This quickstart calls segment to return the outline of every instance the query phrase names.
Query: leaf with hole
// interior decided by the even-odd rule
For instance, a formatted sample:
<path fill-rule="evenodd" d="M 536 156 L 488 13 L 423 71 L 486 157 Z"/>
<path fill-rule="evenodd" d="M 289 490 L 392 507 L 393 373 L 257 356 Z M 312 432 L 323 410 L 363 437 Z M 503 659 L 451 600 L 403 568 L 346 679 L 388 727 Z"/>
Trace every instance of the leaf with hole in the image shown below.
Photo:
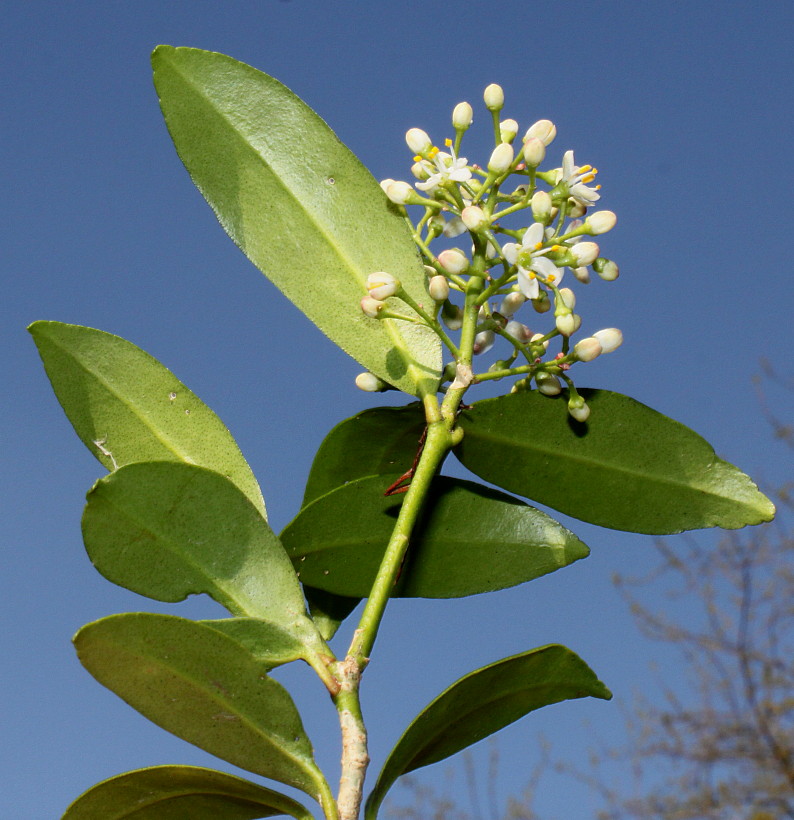
<path fill-rule="evenodd" d="M 196 49 L 159 46 L 153 53 L 154 80 L 164 117 L 180 158 L 228 234 L 258 268 L 331 339 L 366 368 L 399 390 L 418 395 L 434 392 L 440 377 L 441 358 L 439 338 L 425 325 L 400 320 L 367 318 L 360 307 L 368 274 L 384 270 L 396 276 L 415 302 L 433 304 L 426 291 L 426 276 L 410 232 L 402 217 L 391 207 L 376 180 L 313 110 L 277 80 L 225 55 Z M 388 306 L 416 318 L 416 313 L 392 296 Z"/>
<path fill-rule="evenodd" d="M 401 775 L 444 759 L 477 742 L 539 708 L 566 700 L 590 696 L 605 699 L 611 699 L 611 693 L 586 664 L 574 653 L 561 645 L 549 645 L 507 658 L 477 670 L 460 679 L 431 702 L 412 722 L 389 755 L 367 802 L 365 816 L 369 820 L 374 820 L 382 801 L 390 787 Z"/>
<path fill-rule="evenodd" d="M 303 790 L 314 798 L 329 787 L 314 761 L 312 748 L 290 695 L 277 682 L 267 676 L 267 667 L 236 641 L 209 626 L 173 616 L 144 613 L 125 613 L 105 618 L 82 627 L 73 639 L 81 662 L 95 678 L 155 724 L 234 765 Z"/>
<path fill-rule="evenodd" d="M 56 395 L 78 436 L 98 460 L 110 471 L 134 462 L 168 460 L 200 465 L 224 475 L 240 489 L 264 516 L 265 508 L 259 486 L 232 436 L 217 416 L 166 368 L 146 352 L 120 337 L 91 328 L 49 321 L 37 321 L 29 327 Z"/>
<path fill-rule="evenodd" d="M 394 595 L 406 597 L 452 598 L 496 590 L 528 581 L 567 565 L 590 554 L 588 549 L 576 536 L 546 514 L 504 493 L 462 480 L 438 476 L 431 487 L 427 507 L 414 532 Z M 369 593 L 399 512 L 402 497 L 382 495 L 395 476 L 363 477 L 323 496 L 304 508 L 280 535 L 303 583 L 341 595 L 364 597 Z"/>
<path fill-rule="evenodd" d="M 484 480 L 585 521 L 614 529 L 663 535 L 703 527 L 735 528 L 771 520 L 775 508 L 745 473 L 717 457 L 712 447 L 694 431 L 628 397 L 606 390 L 579 390 L 592 410 L 586 424 L 573 421 L 567 412 L 567 395 L 552 399 L 533 390 L 476 402 L 458 418 L 465 435 L 454 453 L 465 466 Z"/>
<path fill-rule="evenodd" d="M 61 820 L 170 820 L 215 820 L 221 816 L 224 820 L 250 820 L 278 816 L 288 816 L 301 820 L 312 820 L 312 814 L 296 801 L 279 793 L 226 773 L 205 768 L 177 765 L 162 765 L 127 772 L 108 779 L 92 787 L 71 804 Z"/>

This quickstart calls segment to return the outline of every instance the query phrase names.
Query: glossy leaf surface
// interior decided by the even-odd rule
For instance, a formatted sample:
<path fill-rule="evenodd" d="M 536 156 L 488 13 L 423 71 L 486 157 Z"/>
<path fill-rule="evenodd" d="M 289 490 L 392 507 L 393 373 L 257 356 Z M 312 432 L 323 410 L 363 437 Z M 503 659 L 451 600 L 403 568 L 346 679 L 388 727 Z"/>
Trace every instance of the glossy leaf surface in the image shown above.
<path fill-rule="evenodd" d="M 127 772 L 104 781 L 91 788 L 70 805 L 61 820 L 218 820 L 250 820 L 278 816 L 288 816 L 301 820 L 312 820 L 312 814 L 297 802 L 288 797 L 245 780 L 219 771 L 191 766 L 164 765 Z"/>
<path fill-rule="evenodd" d="M 461 414 L 459 422 L 466 434 L 454 452 L 467 468 L 489 482 L 591 523 L 620 530 L 660 534 L 705 527 L 735 528 L 771 520 L 775 508 L 744 472 L 717 457 L 710 445 L 694 431 L 624 395 L 602 390 L 580 390 L 591 409 L 589 420 L 583 424 L 573 421 L 567 412 L 565 395 L 553 399 L 532 391 L 477 402 Z"/>
<path fill-rule="evenodd" d="M 575 654 L 563 646 L 551 645 L 513 656 L 477 670 L 460 679 L 429 704 L 413 721 L 390 753 L 367 803 L 366 819 L 375 818 L 380 804 L 389 788 L 401 775 L 447 758 L 512 723 L 532 711 L 561 701 L 589 696 L 605 699 L 611 698 L 611 693 L 586 664 Z"/>
<path fill-rule="evenodd" d="M 440 340 L 425 327 L 402 321 L 369 319 L 362 314 L 359 301 L 366 294 L 365 281 L 370 273 L 384 270 L 395 275 L 417 302 L 427 302 L 426 276 L 407 226 L 391 208 L 377 182 L 313 110 L 275 79 L 225 55 L 196 49 L 159 46 L 153 54 L 154 78 L 163 114 L 181 160 L 229 235 L 259 269 L 330 338 L 365 367 L 399 389 L 412 394 L 433 391 L 440 375 Z M 392 299 L 401 313 L 410 312 L 402 303 Z"/>
<path fill-rule="evenodd" d="M 184 600 L 189 594 L 206 593 L 235 615 L 262 617 L 310 641 L 313 631 L 295 573 L 280 541 L 256 509 L 233 483 L 209 469 L 176 462 L 150 462 L 127 465 L 98 481 L 89 493 L 82 524 L 85 547 L 98 571 L 113 582 L 156 600 L 174 602 Z"/>
<path fill-rule="evenodd" d="M 200 465 L 224 475 L 241 489 L 263 515 L 264 504 L 258 484 L 232 436 L 217 416 L 166 368 L 146 352 L 120 337 L 91 328 L 40 320 L 29 327 L 56 395 L 79 437 L 97 459 L 110 471 L 134 462 L 170 460 Z"/>
<path fill-rule="evenodd" d="M 313 461 L 302 503 L 304 507 L 321 496 L 341 486 L 357 479 L 372 475 L 401 474 L 410 468 L 417 454 L 420 440 L 425 428 L 425 416 L 420 404 L 413 403 L 404 407 L 381 407 L 368 409 L 341 422 L 332 429 L 323 441 Z"/>
<path fill-rule="evenodd" d="M 127 613 L 108 617 L 85 626 L 73 638 L 79 657 L 86 669 L 100 682 L 157 725 L 232 764 L 295 787 L 315 797 L 324 781 L 314 762 L 312 748 L 292 700 L 282 686 L 266 675 L 267 668 L 234 640 L 203 624 L 172 616 L 143 613 Z"/>
<path fill-rule="evenodd" d="M 433 483 L 426 514 L 417 525 L 394 595 L 406 597 L 457 597 L 505 588 L 547 574 L 587 555 L 589 549 L 574 535 L 544 513 L 498 491 L 461 480 L 439 477 Z M 304 583 L 342 595 L 365 597 L 370 590 L 401 505 L 401 498 L 382 496 L 394 476 L 373 476 L 356 481 L 325 495 L 302 510 L 282 533 L 282 540 Z"/>
<path fill-rule="evenodd" d="M 357 479 L 370 475 L 401 474 L 411 466 L 418 452 L 419 441 L 425 428 L 424 412 L 418 402 L 404 407 L 385 407 L 369 409 L 343 421 L 332 429 L 323 441 L 314 459 L 307 483 L 302 506 L 304 507 L 326 493 Z M 360 599 L 341 596 L 304 584 L 304 592 L 314 621 L 324 638 L 329 640 Z"/>

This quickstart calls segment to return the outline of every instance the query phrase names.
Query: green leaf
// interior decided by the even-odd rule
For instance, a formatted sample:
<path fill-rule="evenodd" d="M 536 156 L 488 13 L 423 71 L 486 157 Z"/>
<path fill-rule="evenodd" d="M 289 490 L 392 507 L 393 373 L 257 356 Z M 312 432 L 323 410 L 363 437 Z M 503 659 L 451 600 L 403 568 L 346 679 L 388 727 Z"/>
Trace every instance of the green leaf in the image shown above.
<path fill-rule="evenodd" d="M 426 513 L 416 527 L 394 596 L 444 598 L 465 596 L 500 589 L 533 579 L 585 557 L 590 551 L 577 537 L 545 514 L 503 493 L 465 481 L 440 476 L 433 483 Z M 304 583 L 342 595 L 365 597 L 369 592 L 399 512 L 401 497 L 383 497 L 383 492 L 394 476 L 375 476 L 357 480 L 323 496 L 302 510 L 282 533 L 282 541 Z"/>
<path fill-rule="evenodd" d="M 359 478 L 375 475 L 400 474 L 410 468 L 417 454 L 420 440 L 426 426 L 424 413 L 420 404 L 414 403 L 401 407 L 379 407 L 366 410 L 341 422 L 332 429 L 323 441 L 315 456 L 308 478 L 302 506 L 304 507 L 321 496 Z"/>
<path fill-rule="evenodd" d="M 239 487 L 264 516 L 265 508 L 258 484 L 232 436 L 217 416 L 167 369 L 149 354 L 122 338 L 91 328 L 48 321 L 37 321 L 29 327 L 57 397 L 79 437 L 97 459 L 110 471 L 133 462 L 170 460 L 201 465 L 224 475 Z"/>
<path fill-rule="evenodd" d="M 235 615 L 259 617 L 273 622 L 306 641 L 321 642 L 305 612 L 305 604 L 296 575 L 280 541 L 258 511 L 234 484 L 217 473 L 202 467 L 174 462 L 150 462 L 127 465 L 98 481 L 89 493 L 82 523 L 85 546 L 97 570 L 113 582 L 156 600 L 178 602 L 191 594 L 206 593 Z"/>
<path fill-rule="evenodd" d="M 390 754 L 367 801 L 365 817 L 369 820 L 377 816 L 377 811 L 387 791 L 401 775 L 444 759 L 473 744 L 539 708 L 566 700 L 589 696 L 610 700 L 611 693 L 586 664 L 574 653 L 561 645 L 550 645 L 513 656 L 477 670 L 460 679 L 431 702 L 411 723 Z"/>
<path fill-rule="evenodd" d="M 717 457 L 710 445 L 692 430 L 628 397 L 604 390 L 579 390 L 592 410 L 586 424 L 575 422 L 568 416 L 566 394 L 553 399 L 532 391 L 476 402 L 458 418 L 465 435 L 454 453 L 467 468 L 489 482 L 590 523 L 621 530 L 663 535 L 703 527 L 735 528 L 771 520 L 775 507 L 740 470 Z"/>
<path fill-rule="evenodd" d="M 232 618 L 217 620 L 203 620 L 198 623 L 218 631 L 230 638 L 243 647 L 255 658 L 269 669 L 300 659 L 306 659 L 307 647 L 290 631 L 275 623 L 256 618 Z"/>
<path fill-rule="evenodd" d="M 417 454 L 420 439 L 425 428 L 425 416 L 420 404 L 414 403 L 407 406 L 372 408 L 343 421 L 331 430 L 322 443 L 314 459 L 307 482 L 302 507 L 331 491 L 354 480 L 371 475 L 399 474 L 409 469 Z M 360 598 L 342 597 L 304 584 L 304 591 L 313 620 L 325 640 L 330 640 L 344 620 L 355 608 Z"/>
<path fill-rule="evenodd" d="M 301 820 L 312 820 L 312 814 L 301 805 L 288 797 L 235 776 L 205 768 L 177 765 L 162 765 L 128 772 L 111 778 L 92 787 L 71 804 L 61 820 L 195 820 L 254 820 L 261 818 L 286 815 Z"/>
<path fill-rule="evenodd" d="M 233 639 L 206 625 L 173 616 L 144 613 L 125 613 L 105 618 L 82 627 L 73 639 L 81 662 L 95 678 L 155 724 L 234 765 L 300 789 L 314 797 L 327 785 L 313 758 L 312 748 L 290 694 L 265 674 L 268 668 Z"/>
<path fill-rule="evenodd" d="M 426 326 L 395 320 L 366 318 L 361 311 L 360 300 L 366 294 L 365 279 L 372 272 L 385 270 L 397 276 L 414 301 L 429 303 L 424 269 L 404 219 L 390 207 L 378 183 L 313 110 L 275 79 L 225 55 L 196 49 L 159 46 L 153 53 L 154 80 L 165 120 L 181 160 L 228 234 L 260 270 L 333 341 L 373 373 L 403 391 L 419 395 L 435 391 L 441 368 L 440 341 Z M 399 312 L 413 315 L 404 303 L 391 299 Z"/>

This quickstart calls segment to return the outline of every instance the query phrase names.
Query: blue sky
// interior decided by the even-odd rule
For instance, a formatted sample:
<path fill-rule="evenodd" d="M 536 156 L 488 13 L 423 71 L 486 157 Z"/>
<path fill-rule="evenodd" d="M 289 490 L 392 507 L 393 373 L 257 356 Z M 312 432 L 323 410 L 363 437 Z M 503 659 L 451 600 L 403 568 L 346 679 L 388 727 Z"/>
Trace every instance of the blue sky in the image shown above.
<path fill-rule="evenodd" d="M 765 3 L 763 17 L 743 2 L 567 2 L 370 3 L 260 0 L 256 2 L 16 3 L 6 14 L 2 54 L 4 314 L 0 362 L 7 393 L 3 426 L 4 583 L 4 811 L 19 819 L 55 817 L 85 787 L 127 769 L 167 762 L 215 765 L 215 760 L 155 727 L 93 681 L 75 659 L 69 639 L 81 624 L 123 610 L 165 611 L 199 617 L 215 612 L 206 601 L 164 606 L 112 586 L 92 569 L 81 544 L 79 524 L 84 494 L 102 471 L 71 431 L 47 383 L 25 325 L 41 317 L 88 325 L 124 336 L 155 355 L 212 407 L 230 428 L 260 480 L 275 528 L 285 525 L 297 510 L 311 458 L 326 432 L 339 420 L 380 401 L 353 388 L 359 366 L 333 347 L 250 264 L 226 237 L 175 155 L 150 80 L 149 53 L 156 44 L 188 45 L 224 52 L 278 77 L 317 110 L 378 178 L 409 176 L 404 131 L 418 125 L 443 140 L 453 105 L 465 98 L 477 107 L 488 82 L 504 86 L 507 115 L 525 126 L 542 117 L 556 121 L 558 146 L 599 167 L 604 206 L 618 213 L 618 226 L 601 244 L 622 268 L 617 283 L 592 283 L 576 305 L 591 327 L 619 326 L 627 339 L 621 350 L 588 366 L 579 383 L 624 392 L 698 430 L 725 457 L 763 482 L 781 481 L 788 468 L 760 413 L 750 381 L 763 355 L 786 366 L 790 360 L 792 299 L 790 248 L 793 5 L 783 1 Z M 583 656 L 615 693 L 614 702 L 584 701 L 550 708 L 509 728 L 501 743 L 501 796 L 520 789 L 535 759 L 535 739 L 544 732 L 562 758 L 586 764 L 586 748 L 597 738 L 620 741 L 623 708 L 634 693 L 655 686 L 648 664 L 666 657 L 639 636 L 610 581 L 612 572 L 642 573 L 653 561 L 650 538 L 568 523 L 594 551 L 589 559 L 525 587 L 456 602 L 393 602 L 363 687 L 376 768 L 408 720 L 444 687 L 473 668 L 543 643 L 563 642 Z M 321 762 L 336 780 L 338 752 L 333 713 L 307 669 L 283 674 L 302 710 Z M 587 794 L 552 778 L 543 797 L 544 818 L 592 816 Z M 487 121 L 481 107 L 471 148 L 487 145 Z"/>

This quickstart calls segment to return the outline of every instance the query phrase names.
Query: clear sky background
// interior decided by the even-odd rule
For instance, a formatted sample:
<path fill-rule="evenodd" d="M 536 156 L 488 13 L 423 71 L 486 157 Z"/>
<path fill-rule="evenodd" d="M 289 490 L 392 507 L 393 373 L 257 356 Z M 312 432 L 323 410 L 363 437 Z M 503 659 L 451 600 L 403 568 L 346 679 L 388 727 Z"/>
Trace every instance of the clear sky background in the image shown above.
<path fill-rule="evenodd" d="M 114 612 L 140 610 L 213 617 L 211 601 L 163 606 L 113 586 L 93 570 L 81 544 L 79 524 L 84 494 L 104 471 L 77 440 L 52 394 L 25 325 L 40 318 L 94 326 L 126 337 L 156 356 L 219 414 L 233 433 L 261 482 L 273 526 L 279 530 L 296 513 L 313 453 L 334 423 L 384 399 L 363 394 L 352 383 L 361 367 L 338 351 L 259 274 L 227 238 L 180 164 L 162 121 L 150 78 L 149 51 L 160 42 L 227 52 L 279 78 L 319 112 L 376 177 L 408 178 L 411 159 L 402 137 L 409 126 L 425 127 L 438 142 L 448 135 L 453 104 L 468 99 L 477 111 L 469 158 L 487 159 L 488 126 L 480 95 L 490 81 L 505 87 L 506 112 L 525 128 L 541 116 L 556 121 L 559 135 L 550 152 L 575 148 L 577 160 L 599 166 L 604 206 L 618 213 L 618 226 L 601 245 L 622 267 L 619 281 L 576 288 L 588 329 L 618 325 L 627 339 L 620 351 L 587 366 L 578 383 L 624 392 L 699 431 L 727 459 L 770 486 L 789 469 L 760 413 L 750 381 L 763 355 L 790 369 L 792 310 L 790 221 L 792 205 L 792 2 L 623 2 L 322 2 L 315 0 L 239 2 L 32 2 L 6 9 L 2 52 L 3 304 L 0 351 L 5 399 L 2 429 L 3 577 L 3 736 L 0 814 L 21 820 L 56 817 L 84 788 L 124 770 L 160 763 L 188 763 L 234 770 L 152 725 L 92 679 L 75 658 L 69 639 L 80 625 Z M 649 665 L 655 658 L 666 681 L 684 675 L 659 648 L 641 639 L 609 579 L 614 572 L 641 573 L 653 563 L 650 537 L 602 530 L 563 518 L 592 548 L 591 558 L 527 586 L 462 601 L 394 601 L 390 606 L 363 689 L 375 771 L 408 720 L 447 685 L 471 669 L 535 646 L 561 641 L 580 654 L 615 692 L 612 703 L 585 700 L 551 707 L 512 726 L 501 739 L 500 797 L 519 791 L 535 761 L 537 735 L 544 732 L 561 758 L 586 767 L 588 746 L 621 741 L 622 714 L 634 693 L 656 687 Z M 281 674 L 298 702 L 321 764 L 336 782 L 339 753 L 334 714 L 308 668 Z M 552 776 L 539 805 L 547 818 L 588 818 L 595 811 L 588 793 Z M 443 778 L 444 762 L 426 775 Z"/>

